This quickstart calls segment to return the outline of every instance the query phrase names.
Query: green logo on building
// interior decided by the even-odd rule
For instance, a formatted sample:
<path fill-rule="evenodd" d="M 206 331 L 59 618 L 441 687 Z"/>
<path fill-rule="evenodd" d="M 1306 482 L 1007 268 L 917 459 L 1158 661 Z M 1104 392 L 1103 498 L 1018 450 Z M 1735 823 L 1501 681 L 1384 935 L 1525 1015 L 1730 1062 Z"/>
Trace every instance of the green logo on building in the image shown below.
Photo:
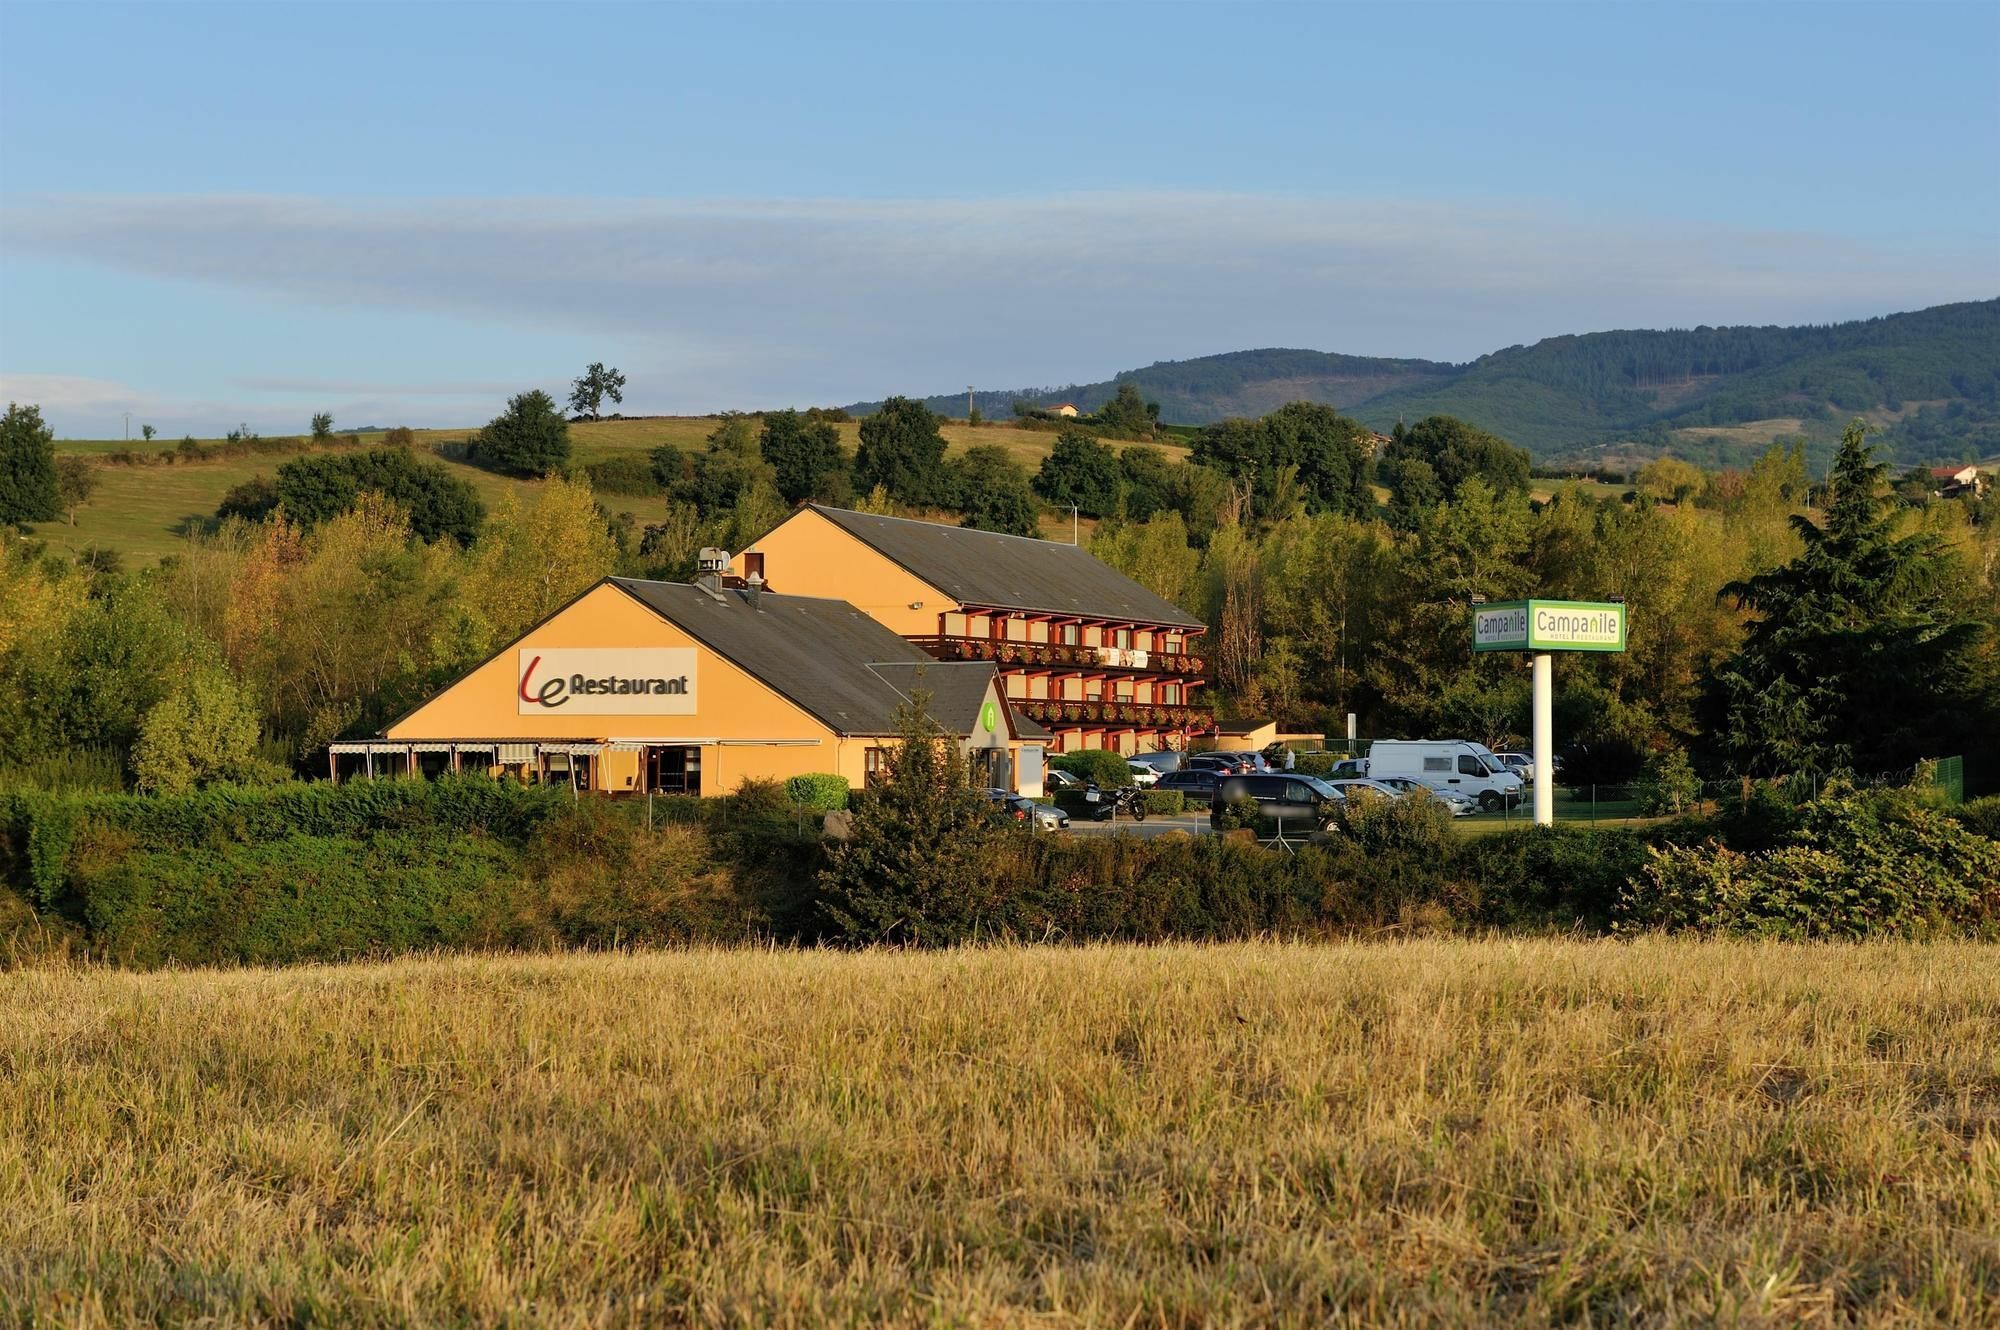
<path fill-rule="evenodd" d="M 996 704 L 989 699 L 982 706 L 980 714 L 980 721 L 983 728 L 990 733 L 997 730 L 998 711 Z"/>

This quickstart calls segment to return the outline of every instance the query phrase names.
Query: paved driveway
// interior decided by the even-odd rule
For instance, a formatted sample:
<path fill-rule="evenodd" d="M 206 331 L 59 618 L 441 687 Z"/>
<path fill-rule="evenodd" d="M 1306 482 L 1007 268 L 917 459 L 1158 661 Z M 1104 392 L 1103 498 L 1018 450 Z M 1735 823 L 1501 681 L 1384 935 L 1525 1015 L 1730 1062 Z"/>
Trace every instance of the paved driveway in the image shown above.
<path fill-rule="evenodd" d="M 1192 834 L 1205 834 L 1209 832 L 1208 812 L 1204 810 L 1198 813 L 1150 816 L 1142 823 L 1121 816 L 1115 822 L 1085 821 L 1072 814 L 1071 833 L 1089 836 L 1106 836 L 1122 833 L 1148 838 L 1164 834 L 1170 831 L 1180 831 Z"/>

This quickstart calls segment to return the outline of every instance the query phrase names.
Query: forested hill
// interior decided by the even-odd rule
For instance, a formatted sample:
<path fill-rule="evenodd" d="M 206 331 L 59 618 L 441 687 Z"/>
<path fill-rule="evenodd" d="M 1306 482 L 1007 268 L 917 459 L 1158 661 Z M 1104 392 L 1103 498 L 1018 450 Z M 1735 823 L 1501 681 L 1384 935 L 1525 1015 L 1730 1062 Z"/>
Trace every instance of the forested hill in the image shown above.
<path fill-rule="evenodd" d="M 1354 408 L 1357 418 L 1380 427 L 1434 413 L 1457 415 L 1543 455 L 1637 436 L 1665 443 L 1667 432 L 1732 427 L 1755 421 L 1791 420 L 1831 427 L 1858 413 L 1899 421 L 1927 406 L 1940 417 L 1959 404 L 1963 438 L 2000 404 L 2000 300 L 1987 300 L 1834 325 L 1703 328 L 1669 331 L 1619 331 L 1555 338 L 1482 356 L 1448 382 L 1413 385 L 1389 391 Z"/>
<path fill-rule="evenodd" d="M 1755 422 L 1810 435 L 1837 434 L 1839 422 L 1860 413 L 1887 427 L 1886 442 L 1904 460 L 1969 458 L 2000 453 L 2000 298 L 1838 324 L 1619 331 L 1563 336 L 1497 351 L 1464 365 L 1277 349 L 1238 352 L 1154 365 L 1120 374 L 1108 382 L 975 395 L 982 413 L 1005 420 L 1017 399 L 1042 405 L 1069 400 L 1087 411 L 1109 399 L 1120 381 L 1134 382 L 1168 422 L 1197 424 L 1264 412 L 1293 399 L 1327 402 L 1378 428 L 1436 413 L 1456 415 L 1547 457 L 1620 442 L 1698 452 L 1708 430 L 1728 432 Z M 962 416 L 966 396 L 946 394 L 926 399 L 933 411 Z"/>
<path fill-rule="evenodd" d="M 1349 409 L 1398 388 L 1447 385 L 1462 367 L 1424 360 L 1363 357 L 1296 349 L 1268 348 L 1164 362 L 1125 372 L 1102 382 L 974 393 L 974 403 L 987 418 L 1006 419 L 1017 401 L 1044 407 L 1068 401 L 1088 413 L 1112 398 L 1120 382 L 1136 383 L 1147 400 L 1160 403 L 1162 420 L 1174 423 L 1205 424 L 1237 416 L 1260 416 L 1291 400 L 1313 400 Z M 924 398 L 931 411 L 962 417 L 967 396 L 962 392 Z M 848 409 L 862 415 L 878 407 L 879 403 L 857 403 Z"/>

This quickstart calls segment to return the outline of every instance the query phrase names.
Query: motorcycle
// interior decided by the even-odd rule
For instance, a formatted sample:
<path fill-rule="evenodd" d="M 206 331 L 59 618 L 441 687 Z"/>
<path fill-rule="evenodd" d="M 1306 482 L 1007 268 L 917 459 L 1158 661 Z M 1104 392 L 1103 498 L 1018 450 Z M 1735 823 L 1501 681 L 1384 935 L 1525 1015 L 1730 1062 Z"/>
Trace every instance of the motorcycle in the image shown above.
<path fill-rule="evenodd" d="M 1147 815 L 1147 794 L 1144 788 L 1136 786 L 1125 786 L 1118 790 L 1114 806 L 1115 810 L 1126 814 L 1136 821 L 1143 822 Z"/>

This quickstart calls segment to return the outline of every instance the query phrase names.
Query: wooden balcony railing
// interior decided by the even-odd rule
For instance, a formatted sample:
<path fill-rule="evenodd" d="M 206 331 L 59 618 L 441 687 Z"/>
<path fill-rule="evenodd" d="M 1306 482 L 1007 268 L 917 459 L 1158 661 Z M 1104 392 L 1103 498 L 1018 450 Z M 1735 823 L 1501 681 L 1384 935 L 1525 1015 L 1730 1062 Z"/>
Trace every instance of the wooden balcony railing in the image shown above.
<path fill-rule="evenodd" d="M 1005 667 L 1064 667 L 1197 677 L 1202 676 L 1205 662 L 1201 656 L 1190 653 L 1048 643 L 1038 643 L 952 635 L 913 635 L 909 640 L 940 660 L 991 660 Z"/>
<path fill-rule="evenodd" d="M 1030 719 L 1050 728 L 1081 725 L 1111 725 L 1150 729 L 1199 731 L 1212 727 L 1214 720 L 1212 708 L 1196 705 L 1011 698 L 1008 704 Z"/>

